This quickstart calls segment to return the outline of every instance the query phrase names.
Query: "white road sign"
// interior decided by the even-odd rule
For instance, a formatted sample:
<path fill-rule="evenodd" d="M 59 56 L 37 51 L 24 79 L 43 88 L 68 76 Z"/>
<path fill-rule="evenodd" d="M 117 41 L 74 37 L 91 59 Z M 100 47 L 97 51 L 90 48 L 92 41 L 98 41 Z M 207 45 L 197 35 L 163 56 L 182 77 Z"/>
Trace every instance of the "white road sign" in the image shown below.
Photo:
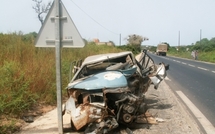
<path fill-rule="evenodd" d="M 60 19 L 60 28 L 61 44 L 62 46 L 60 47 L 64 47 L 77 48 L 84 47 L 84 42 L 81 36 L 72 20 L 67 11 L 65 7 L 62 2 L 60 2 L 60 6 L 59 8 L 61 16 Z M 48 14 L 47 15 L 43 25 L 42 26 L 37 37 L 35 45 L 37 47 L 55 47 L 55 32 L 56 34 L 55 27 L 55 10 L 54 1 L 50 9 Z"/>

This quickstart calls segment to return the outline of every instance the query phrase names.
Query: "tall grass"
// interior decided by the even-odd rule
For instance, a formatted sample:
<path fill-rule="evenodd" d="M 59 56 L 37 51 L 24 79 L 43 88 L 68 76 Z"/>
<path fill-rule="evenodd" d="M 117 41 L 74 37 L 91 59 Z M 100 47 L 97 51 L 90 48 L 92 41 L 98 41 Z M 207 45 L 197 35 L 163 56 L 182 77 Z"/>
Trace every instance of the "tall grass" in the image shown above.
<path fill-rule="evenodd" d="M 0 34 L 0 86 L 0 120 L 10 117 L 14 117 L 19 118 L 26 110 L 30 109 L 35 105 L 41 103 L 56 105 L 56 81 L 55 52 L 55 48 L 35 48 L 33 40 L 29 40 L 23 39 L 23 35 L 20 33 L 11 33 L 9 34 Z M 93 43 L 89 43 L 83 48 L 72 49 L 68 48 L 62 48 L 61 52 L 62 80 L 62 90 L 66 87 L 68 83 L 68 76 L 70 64 L 73 61 L 83 59 L 90 55 L 102 53 L 116 52 L 123 51 L 112 46 L 98 46 Z M 0 122 L 0 130 L 2 133 L 1 127 L 4 131 L 7 126 L 5 123 Z M 11 128 L 11 123 L 7 127 Z M 63 95 L 65 95 L 63 91 Z"/>

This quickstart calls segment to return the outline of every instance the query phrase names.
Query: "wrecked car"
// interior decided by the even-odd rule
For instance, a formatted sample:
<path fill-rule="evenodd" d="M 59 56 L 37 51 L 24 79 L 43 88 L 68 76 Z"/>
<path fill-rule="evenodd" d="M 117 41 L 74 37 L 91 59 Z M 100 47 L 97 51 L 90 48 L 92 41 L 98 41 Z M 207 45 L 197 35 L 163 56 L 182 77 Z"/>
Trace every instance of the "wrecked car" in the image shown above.
<path fill-rule="evenodd" d="M 159 64 L 160 65 L 155 65 L 153 59 L 148 55 L 146 50 L 143 50 L 140 55 L 139 59 L 135 59 L 133 53 L 129 51 L 117 53 L 112 53 L 89 56 L 83 62 L 79 61 L 73 69 L 74 73 L 74 76 L 67 86 L 67 91 L 69 98 L 66 103 L 64 110 L 68 112 L 71 116 L 71 125 L 74 130 L 83 130 L 84 128 L 85 133 L 94 133 L 98 134 L 103 133 L 108 133 L 115 129 L 120 125 L 126 126 L 129 128 L 132 123 L 146 123 L 147 119 L 145 115 L 146 109 L 146 105 L 144 102 L 145 94 L 152 83 L 155 89 L 157 89 L 161 81 L 165 78 L 166 74 L 166 70 L 164 62 Z"/>

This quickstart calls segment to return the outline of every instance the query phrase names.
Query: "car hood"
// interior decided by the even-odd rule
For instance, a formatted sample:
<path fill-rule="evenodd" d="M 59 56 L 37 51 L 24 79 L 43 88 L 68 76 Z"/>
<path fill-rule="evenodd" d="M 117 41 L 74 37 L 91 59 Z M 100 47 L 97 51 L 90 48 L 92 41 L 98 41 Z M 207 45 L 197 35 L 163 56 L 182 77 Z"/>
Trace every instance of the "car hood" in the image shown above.
<path fill-rule="evenodd" d="M 97 74 L 86 77 L 87 78 L 77 80 L 72 82 L 68 84 L 68 88 L 82 89 L 89 90 L 94 90 L 106 88 L 113 88 L 124 87 L 128 85 L 127 82 L 126 77 L 119 71 L 105 71 L 107 72 L 102 72 Z"/>

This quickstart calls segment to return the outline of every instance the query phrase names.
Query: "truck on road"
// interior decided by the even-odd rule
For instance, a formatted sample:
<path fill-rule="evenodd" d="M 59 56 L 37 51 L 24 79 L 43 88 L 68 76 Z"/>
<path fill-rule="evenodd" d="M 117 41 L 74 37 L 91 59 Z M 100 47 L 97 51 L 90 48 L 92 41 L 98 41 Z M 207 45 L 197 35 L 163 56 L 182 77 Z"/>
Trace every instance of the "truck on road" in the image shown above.
<path fill-rule="evenodd" d="M 159 44 L 157 45 L 156 54 L 160 56 L 166 56 L 168 45 L 164 43 Z"/>

